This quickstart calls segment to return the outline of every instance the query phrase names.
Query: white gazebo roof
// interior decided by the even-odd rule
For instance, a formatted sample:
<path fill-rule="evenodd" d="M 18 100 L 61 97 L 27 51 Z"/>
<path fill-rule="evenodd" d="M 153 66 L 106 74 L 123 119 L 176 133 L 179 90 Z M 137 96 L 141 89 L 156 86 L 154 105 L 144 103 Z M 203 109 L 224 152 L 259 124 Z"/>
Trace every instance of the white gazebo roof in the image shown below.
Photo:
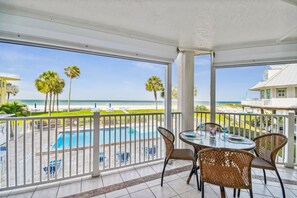
<path fill-rule="evenodd" d="M 269 77 L 266 81 L 262 81 L 258 83 L 254 86 L 249 89 L 252 90 L 257 90 L 265 88 L 274 87 L 283 87 L 296 86 L 297 84 L 297 64 L 290 64 L 292 65 L 282 66 L 283 68 L 277 73 L 270 78 Z"/>
<path fill-rule="evenodd" d="M 84 50 L 90 53 L 100 53 L 165 62 L 171 62 L 177 57 L 177 50 L 193 50 L 198 54 L 215 51 L 214 66 L 226 66 L 293 62 L 297 62 L 297 28 L 296 24 L 297 14 L 297 4 L 289 0 L 227 0 L 222 4 L 221 0 L 206 1 L 202 0 L 184 1 L 138 1 L 130 0 L 122 1 L 118 0 L 112 1 L 105 0 L 101 1 L 92 0 L 88 1 L 78 0 L 70 1 L 48 0 L 39 1 L 33 0 L 9 0 L 0 0 L 0 36 L 3 41 L 12 42 L 23 42 L 23 43 L 75 50 Z"/>

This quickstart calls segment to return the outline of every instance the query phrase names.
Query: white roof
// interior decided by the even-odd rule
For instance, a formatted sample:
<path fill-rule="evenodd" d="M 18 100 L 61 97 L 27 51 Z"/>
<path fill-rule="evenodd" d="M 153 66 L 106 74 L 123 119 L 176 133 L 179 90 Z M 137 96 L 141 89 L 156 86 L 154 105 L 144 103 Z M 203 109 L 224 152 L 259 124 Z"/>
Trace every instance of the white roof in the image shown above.
<path fill-rule="evenodd" d="M 0 78 L 5 78 L 7 80 L 20 80 L 20 79 L 19 75 L 4 73 L 0 73 Z"/>
<path fill-rule="evenodd" d="M 270 78 L 265 81 L 262 81 L 258 83 L 254 86 L 249 89 L 252 90 L 258 90 L 263 88 L 274 87 L 280 87 L 297 86 L 297 64 L 289 64 L 291 65 L 282 66 L 282 69 Z"/>
<path fill-rule="evenodd" d="M 287 66 L 288 65 L 270 65 L 272 66 L 268 66 L 269 70 L 280 70 Z"/>
<path fill-rule="evenodd" d="M 181 50 L 193 50 L 197 53 L 203 53 L 213 51 L 255 47 L 266 47 L 259 51 L 252 49 L 235 55 L 233 52 L 227 56 L 238 60 L 221 59 L 228 55 L 224 54 L 222 57 L 218 51 L 215 57 L 215 65 L 230 64 L 231 61 L 240 63 L 244 60 L 255 64 L 259 58 L 262 62 L 271 62 L 273 56 L 273 61 L 296 61 L 297 41 L 297 28 L 296 24 L 297 14 L 297 4 L 292 0 L 227 0 L 222 4 L 222 0 L 213 0 L 209 1 L 201 0 L 175 1 L 162 0 L 156 1 L 138 0 L 103 0 L 99 1 L 93 0 L 86 1 L 82 0 L 63 1 L 57 0 L 44 0 L 40 1 L 32 0 L 0 0 L 0 39 L 12 41 L 35 43 L 45 45 L 87 50 L 93 52 L 100 52 L 131 57 L 139 57 L 171 62 L 177 57 L 177 47 Z M 266 46 L 271 46 L 268 51 Z M 271 52 L 271 56 L 267 53 Z"/>

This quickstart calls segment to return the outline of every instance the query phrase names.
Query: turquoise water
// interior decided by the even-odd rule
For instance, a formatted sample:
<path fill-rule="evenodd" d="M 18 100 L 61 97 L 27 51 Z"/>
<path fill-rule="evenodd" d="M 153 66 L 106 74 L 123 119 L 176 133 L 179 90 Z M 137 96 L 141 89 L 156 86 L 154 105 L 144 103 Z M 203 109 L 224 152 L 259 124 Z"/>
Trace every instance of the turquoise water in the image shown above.
<path fill-rule="evenodd" d="M 150 140 L 154 135 L 154 138 L 161 136 L 155 131 L 153 132 L 139 132 L 132 128 L 126 127 L 127 128 L 123 127 L 122 128 L 118 128 L 114 129 L 115 128 L 107 129 L 100 129 L 99 134 L 99 144 L 103 144 L 118 143 L 121 141 L 132 141 L 140 139 L 147 139 L 149 136 Z M 70 145 L 72 145 L 72 148 L 81 147 L 83 147 L 85 141 L 85 146 L 88 146 L 93 145 L 93 131 L 87 130 L 84 131 L 74 132 L 68 132 L 60 133 L 57 139 L 57 143 L 52 146 L 51 149 L 62 149 L 64 144 L 64 149 L 70 148 Z"/>
<path fill-rule="evenodd" d="M 129 105 L 155 105 L 155 101 L 146 101 L 134 100 L 136 101 L 128 100 L 71 100 L 71 104 L 74 105 L 79 105 L 84 106 L 89 105 L 93 106 L 95 102 L 98 105 L 106 105 L 110 103 L 111 103 L 112 107 L 114 105 L 124 105 L 122 106 Z M 29 105 L 33 105 L 36 103 L 37 107 L 39 105 L 44 105 L 44 100 L 15 100 L 24 104 Z M 217 101 L 217 104 L 240 104 L 240 101 Z M 209 105 L 209 101 L 195 101 L 195 105 Z M 59 100 L 59 104 L 62 105 L 66 105 L 68 104 L 68 100 Z M 164 104 L 164 101 L 158 101 L 158 103 L 159 105 Z M 176 104 L 176 101 L 173 101 L 173 104 Z"/>

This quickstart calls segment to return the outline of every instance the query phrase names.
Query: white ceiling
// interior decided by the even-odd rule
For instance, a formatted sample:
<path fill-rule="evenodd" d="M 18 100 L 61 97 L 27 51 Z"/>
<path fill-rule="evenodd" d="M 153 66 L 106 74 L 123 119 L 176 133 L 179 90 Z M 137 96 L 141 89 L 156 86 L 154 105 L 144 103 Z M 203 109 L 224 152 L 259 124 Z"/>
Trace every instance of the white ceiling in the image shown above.
<path fill-rule="evenodd" d="M 187 0 L 183 1 L 173 0 L 99 0 L 38 0 L 0 0 L 0 12 L 46 20 L 52 22 L 62 23 L 94 30 L 152 42 L 165 44 L 183 49 L 211 50 L 236 48 L 246 46 L 254 46 L 273 45 L 281 43 L 297 43 L 297 3 L 295 4 L 294 0 L 220 0 Z"/>

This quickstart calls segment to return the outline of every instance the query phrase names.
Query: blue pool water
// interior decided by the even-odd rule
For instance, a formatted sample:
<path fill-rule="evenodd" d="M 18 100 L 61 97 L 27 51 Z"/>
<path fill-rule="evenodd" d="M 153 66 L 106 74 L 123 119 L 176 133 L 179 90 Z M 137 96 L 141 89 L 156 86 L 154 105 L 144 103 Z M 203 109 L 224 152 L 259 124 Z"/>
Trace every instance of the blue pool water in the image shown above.
<path fill-rule="evenodd" d="M 123 128 L 119 128 L 113 129 L 115 128 L 107 129 L 100 129 L 99 134 L 99 142 L 100 144 L 104 144 L 117 143 L 121 141 L 132 141 L 142 139 L 152 139 L 153 135 L 155 138 L 160 136 L 156 131 L 152 132 L 145 132 L 141 131 L 139 132 L 132 128 L 128 128 L 122 127 Z M 59 133 L 59 135 L 57 139 L 57 143 L 53 144 L 51 148 L 52 149 L 62 149 L 64 144 L 64 149 L 70 148 L 70 145 L 72 145 L 72 148 L 76 148 L 78 143 L 78 147 L 83 147 L 85 141 L 85 146 L 88 146 L 93 145 L 93 131 L 87 130 L 84 131 L 74 132 L 69 132 Z"/>

